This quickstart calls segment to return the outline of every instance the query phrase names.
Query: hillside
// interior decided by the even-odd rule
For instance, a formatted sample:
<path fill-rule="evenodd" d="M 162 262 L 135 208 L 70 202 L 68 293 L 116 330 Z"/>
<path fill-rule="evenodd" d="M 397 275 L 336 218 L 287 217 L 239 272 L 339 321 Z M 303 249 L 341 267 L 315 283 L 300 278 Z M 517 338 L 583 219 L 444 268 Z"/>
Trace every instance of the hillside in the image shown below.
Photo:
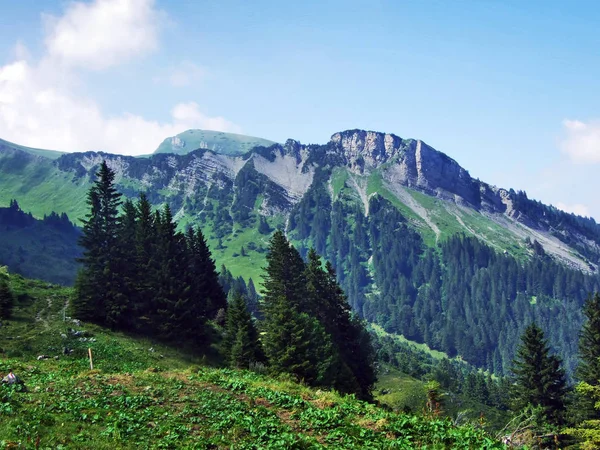
<path fill-rule="evenodd" d="M 263 146 L 267 147 L 276 144 L 274 142 L 261 138 L 232 133 L 221 132 L 205 130 L 188 130 L 175 136 L 165 139 L 153 153 L 163 153 L 186 154 L 197 149 L 207 149 L 217 153 L 234 156 L 243 154 L 255 147 L 259 146 Z"/>
<path fill-rule="evenodd" d="M 533 319 L 545 325 L 550 340 L 571 371 L 576 364 L 577 334 L 581 324 L 581 306 L 589 293 L 600 287 L 597 269 L 600 259 L 600 228 L 593 219 L 578 217 L 528 199 L 525 193 L 492 186 L 471 177 L 457 162 L 419 140 L 403 139 L 395 135 L 358 130 L 335 133 L 327 144 L 307 146 L 289 139 L 284 145 L 257 148 L 235 157 L 201 148 L 185 155 L 159 153 L 144 159 L 92 152 L 67 154 L 53 161 L 13 149 L 0 150 L 0 205 L 16 198 L 23 209 L 39 217 L 54 211 L 76 219 L 86 214 L 85 196 L 97 167 L 104 158 L 116 175 L 117 188 L 127 197 L 134 198 L 143 190 L 155 207 L 169 203 L 181 230 L 192 224 L 201 226 L 218 265 L 225 264 L 234 277 L 252 278 L 260 290 L 267 243 L 274 229 L 283 228 L 304 256 L 310 245 L 332 262 L 351 304 L 360 315 L 386 329 L 499 374 L 508 373 L 521 332 Z"/>
<path fill-rule="evenodd" d="M 66 313 L 71 290 L 13 276 L 11 286 L 18 299 L 14 317 L 0 327 L 0 374 L 5 375 L 10 368 L 25 381 L 26 392 L 0 384 L 0 445 L 9 448 L 20 446 L 27 448 L 85 447 L 102 449 L 153 448 L 359 448 L 504 448 L 473 426 L 454 427 L 450 420 L 390 412 L 372 405 L 326 391 L 310 389 L 286 378 L 274 379 L 258 373 L 215 368 L 206 364 L 214 357 L 195 359 L 178 350 L 147 340 L 114 333 L 96 326 L 71 320 Z M 92 349 L 94 369 L 89 368 L 88 348 Z"/>
<path fill-rule="evenodd" d="M 8 208 L 0 208 L 0 266 L 8 266 L 16 273 L 29 277 L 65 285 L 73 285 L 78 265 L 75 259 L 81 256 L 81 251 L 77 244 L 81 232 L 72 224 L 64 213 L 60 216 L 55 214 L 51 214 L 39 220 L 22 211 L 15 200 Z"/>
<path fill-rule="evenodd" d="M 32 148 L 20 145 L 7 141 L 0 139 L 0 149 L 7 149 L 20 150 L 35 156 L 39 156 L 53 160 L 58 158 L 65 153 L 59 151 L 42 149 Z"/>

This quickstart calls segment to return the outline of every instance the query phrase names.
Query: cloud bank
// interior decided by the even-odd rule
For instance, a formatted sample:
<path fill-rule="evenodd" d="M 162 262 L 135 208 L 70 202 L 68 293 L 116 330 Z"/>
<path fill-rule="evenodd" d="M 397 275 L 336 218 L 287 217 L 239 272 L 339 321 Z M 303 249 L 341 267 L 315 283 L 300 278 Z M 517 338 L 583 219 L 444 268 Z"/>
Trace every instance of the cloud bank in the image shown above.
<path fill-rule="evenodd" d="M 569 156 L 572 161 L 576 163 L 600 163 L 600 120 L 593 120 L 586 122 L 575 120 L 567 120 L 563 121 L 564 138 L 560 141 L 560 148 L 562 152 Z"/>
<path fill-rule="evenodd" d="M 45 54 L 37 61 L 31 61 L 23 45 L 18 42 L 15 48 L 15 60 L 0 68 L 0 138 L 28 146 L 69 151 L 100 150 L 115 153 L 135 155 L 151 153 L 166 138 L 190 128 L 202 128 L 223 131 L 241 132 L 240 128 L 222 117 L 212 117 L 203 113 L 196 102 L 177 103 L 171 110 L 171 120 L 165 123 L 148 120 L 141 116 L 128 113 L 113 116 L 105 114 L 94 100 L 76 95 L 75 89 L 81 82 L 78 77 L 79 70 L 101 71 L 127 62 L 133 58 L 146 55 L 158 47 L 160 26 L 164 13 L 156 9 L 153 0 L 95 0 L 91 3 L 71 2 L 61 17 L 45 17 Z M 197 77 L 199 69 L 190 70 L 190 74 L 185 74 L 186 65 L 182 65 L 179 72 L 170 82 L 174 85 L 184 85 Z"/>

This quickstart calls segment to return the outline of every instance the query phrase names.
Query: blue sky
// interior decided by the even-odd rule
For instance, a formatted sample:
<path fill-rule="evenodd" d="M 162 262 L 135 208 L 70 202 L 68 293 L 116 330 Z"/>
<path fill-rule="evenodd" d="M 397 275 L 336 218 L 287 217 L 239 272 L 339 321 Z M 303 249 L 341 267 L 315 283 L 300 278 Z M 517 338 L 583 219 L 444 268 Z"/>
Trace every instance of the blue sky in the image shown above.
<path fill-rule="evenodd" d="M 405 137 L 419 138 L 457 160 L 473 176 L 500 186 L 526 190 L 529 196 L 571 211 L 600 218 L 599 178 L 600 152 L 600 91 L 597 87 L 600 71 L 600 7 L 597 2 L 533 0 L 505 1 L 302 1 L 221 1 L 109 0 L 77 1 L 2 0 L 2 26 L 0 30 L 0 137 L 25 145 L 71 151 L 97 149 L 128 154 L 150 153 L 166 137 L 192 127 L 234 131 L 281 141 L 291 137 L 306 143 L 325 143 L 335 131 L 358 128 L 389 132 Z"/>

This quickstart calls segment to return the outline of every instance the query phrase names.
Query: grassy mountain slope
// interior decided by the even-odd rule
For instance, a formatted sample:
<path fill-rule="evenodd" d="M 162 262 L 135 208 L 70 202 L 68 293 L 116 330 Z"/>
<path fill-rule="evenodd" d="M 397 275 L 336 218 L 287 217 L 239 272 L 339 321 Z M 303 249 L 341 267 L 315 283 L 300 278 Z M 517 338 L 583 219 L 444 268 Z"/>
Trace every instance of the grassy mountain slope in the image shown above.
<path fill-rule="evenodd" d="M 71 290 L 12 276 L 11 286 L 18 299 L 14 317 L 0 327 L 0 375 L 11 369 L 26 382 L 27 392 L 0 384 L 0 445 L 4 447 L 125 449 L 134 448 L 375 448 L 502 448 L 501 445 L 471 426 L 455 427 L 449 420 L 389 412 L 378 407 L 330 392 L 310 389 L 285 378 L 275 379 L 257 373 L 208 367 L 205 362 L 145 339 L 137 339 L 87 324 L 73 323 L 65 314 Z M 90 371 L 87 348 L 93 349 L 94 369 Z M 66 356 L 62 350 L 66 346 L 74 351 Z M 73 329 L 84 333 L 76 337 Z M 48 359 L 37 359 L 44 354 Z"/>
<path fill-rule="evenodd" d="M 85 205 L 86 195 L 89 188 L 89 180 L 84 178 L 77 179 L 73 173 L 60 171 L 53 161 L 47 158 L 32 155 L 23 151 L 5 148 L 0 150 L 0 206 L 8 206 L 11 199 L 17 199 L 23 210 L 32 213 L 35 217 L 40 218 L 52 212 L 66 213 L 74 220 L 85 216 L 87 209 Z"/>
<path fill-rule="evenodd" d="M 177 135 L 166 139 L 161 143 L 154 153 L 166 153 L 185 154 L 200 148 L 204 148 L 228 155 L 239 155 L 245 153 L 254 147 L 261 146 L 268 147 L 276 143 L 266 139 L 238 134 L 197 129 L 195 130 L 188 130 Z"/>
<path fill-rule="evenodd" d="M 81 232 L 71 224 L 66 217 L 52 216 L 42 220 L 37 220 L 17 208 L 0 208 L 0 266 L 4 265 L 8 266 L 16 273 L 29 277 L 66 285 L 72 285 L 78 268 L 76 259 L 82 255 L 77 243 Z"/>
<path fill-rule="evenodd" d="M 32 155 L 47 158 L 53 160 L 55 160 L 65 153 L 55 150 L 51 150 L 32 148 L 20 145 L 7 141 L 0 139 L 0 148 L 6 148 L 20 150 L 24 151 Z"/>

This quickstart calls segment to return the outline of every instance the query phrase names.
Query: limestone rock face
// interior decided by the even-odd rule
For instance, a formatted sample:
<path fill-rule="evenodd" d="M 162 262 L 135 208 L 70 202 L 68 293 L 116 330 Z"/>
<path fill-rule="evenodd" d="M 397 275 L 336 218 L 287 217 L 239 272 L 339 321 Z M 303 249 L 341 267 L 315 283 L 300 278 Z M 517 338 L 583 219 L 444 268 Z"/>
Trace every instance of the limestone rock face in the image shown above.
<path fill-rule="evenodd" d="M 479 184 L 456 161 L 419 140 L 406 140 L 394 135 L 369 131 L 353 130 L 334 134 L 331 138 L 332 145 L 340 152 L 349 168 L 357 173 L 364 173 L 381 167 L 386 181 L 418 189 L 432 195 L 470 205 L 478 208 L 480 204 Z"/>
<path fill-rule="evenodd" d="M 366 168 L 375 168 L 391 159 L 404 151 L 407 142 L 394 135 L 362 130 L 353 130 L 336 133 L 331 137 L 331 143 L 340 150 L 347 162 L 351 167 L 355 167 L 362 171 Z"/>

